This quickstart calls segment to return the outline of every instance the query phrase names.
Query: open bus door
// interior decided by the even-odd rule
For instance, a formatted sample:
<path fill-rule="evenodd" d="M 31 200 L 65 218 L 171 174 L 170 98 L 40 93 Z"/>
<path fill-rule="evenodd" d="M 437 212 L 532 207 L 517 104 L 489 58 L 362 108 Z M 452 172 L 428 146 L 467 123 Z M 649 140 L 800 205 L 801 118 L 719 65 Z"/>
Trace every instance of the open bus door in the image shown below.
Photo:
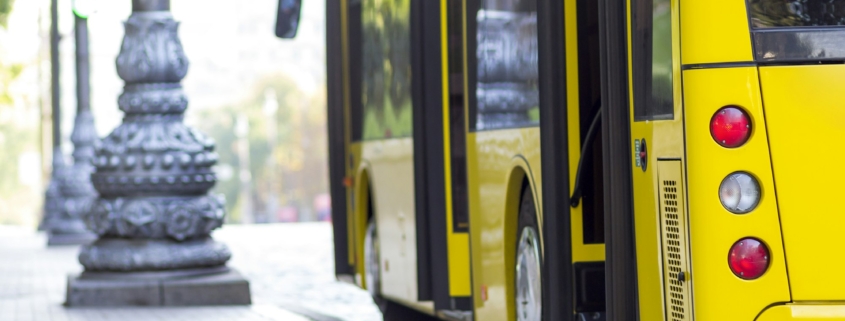
<path fill-rule="evenodd" d="M 628 0 L 568 0 L 564 1 L 538 1 L 539 49 L 540 71 L 540 107 L 544 116 L 540 119 L 543 177 L 543 209 L 544 251 L 543 278 L 547 286 L 543 287 L 543 320 L 637 320 L 637 265 L 634 241 L 634 218 L 631 180 L 633 161 L 631 155 L 628 76 Z M 597 257 L 594 252 L 606 253 Z"/>
<path fill-rule="evenodd" d="M 354 284 L 354 253 L 351 242 L 348 242 L 350 233 L 349 215 L 352 211 L 352 205 L 347 197 L 348 191 L 347 187 L 351 186 L 350 176 L 351 169 L 347 159 L 349 143 L 349 125 L 346 121 L 348 113 L 344 103 L 344 82 L 345 72 L 343 66 L 343 55 L 337 54 L 326 54 L 327 89 L 327 119 L 328 141 L 329 185 L 331 200 L 331 217 L 333 229 L 335 272 L 338 279 Z M 337 53 L 342 52 L 342 40 L 341 0 L 326 0 L 326 53 Z M 282 3 L 288 0 L 280 0 L 280 9 Z"/>
<path fill-rule="evenodd" d="M 675 98 L 680 88 L 671 76 L 677 72 L 677 50 L 671 37 L 677 23 L 676 6 L 670 7 L 670 1 L 636 0 L 568 1 L 539 1 L 538 19 L 540 34 L 540 64 L 550 67 L 541 69 L 541 107 L 544 115 L 541 119 L 545 253 L 543 278 L 549 286 L 543 287 L 543 320 L 664 320 L 662 250 L 656 250 L 662 239 L 658 206 L 658 187 L 657 168 L 682 185 L 679 156 L 670 152 L 660 156 L 649 154 L 652 143 L 663 144 L 656 150 L 663 154 L 668 137 L 682 137 L 680 111 L 668 118 L 661 108 L 653 108 L 655 117 L 639 117 L 640 107 L 652 105 L 651 94 L 654 67 L 669 67 L 670 97 Z M 604 262 L 594 262 L 594 269 L 584 269 L 577 248 L 593 244 L 603 246 Z M 675 272 L 666 282 L 683 282 Z M 676 196 L 682 196 L 682 186 L 677 185 Z M 655 54 L 660 58 L 668 58 L 668 62 L 654 60 Z M 566 61 L 573 55 L 577 55 L 577 62 Z M 667 43 L 670 53 L 654 51 L 664 49 Z M 650 85 L 643 90 L 635 82 Z M 669 109 L 674 110 L 673 102 L 669 99 Z M 559 19 L 561 11 L 566 19 Z M 676 207 L 683 211 L 683 204 Z"/>
<path fill-rule="evenodd" d="M 464 149 L 464 130 L 461 80 L 460 65 L 449 66 L 445 60 L 460 56 L 459 45 L 446 40 L 460 30 L 460 21 L 444 20 L 447 6 L 451 9 L 460 8 L 461 1 L 411 1 L 408 8 L 407 35 L 390 41 L 406 41 L 410 48 L 410 56 L 399 53 L 410 64 L 412 112 L 412 133 L 410 137 L 399 137 L 411 142 L 401 164 L 412 166 L 412 170 L 400 172 L 401 177 L 380 174 L 397 174 L 382 170 L 389 157 L 367 154 L 367 146 L 392 141 L 390 134 L 378 139 L 362 139 L 364 113 L 362 103 L 363 64 L 366 33 L 375 38 L 374 31 L 363 27 L 364 10 L 375 10 L 373 2 L 349 0 L 326 0 L 326 40 L 330 184 L 335 252 L 335 273 L 339 280 L 366 287 L 364 243 L 368 219 L 374 219 L 378 211 L 385 233 L 379 240 L 379 277 L 394 276 L 391 280 L 382 279 L 373 290 L 385 315 L 402 314 L 403 305 L 432 314 L 463 317 L 471 313 L 469 265 L 468 222 L 465 196 L 466 192 Z M 399 213 L 384 206 L 391 199 L 414 205 Z M 399 230 L 387 223 L 403 222 L 400 240 L 388 238 L 388 233 Z M 363 162 L 369 163 L 367 178 L 357 176 Z M 396 191 L 409 189 L 414 192 L 402 194 Z M 373 202 L 368 205 L 360 200 L 368 198 Z M 401 189 L 391 188 L 390 184 L 401 185 Z M 361 216 L 369 210 L 373 217 Z"/>

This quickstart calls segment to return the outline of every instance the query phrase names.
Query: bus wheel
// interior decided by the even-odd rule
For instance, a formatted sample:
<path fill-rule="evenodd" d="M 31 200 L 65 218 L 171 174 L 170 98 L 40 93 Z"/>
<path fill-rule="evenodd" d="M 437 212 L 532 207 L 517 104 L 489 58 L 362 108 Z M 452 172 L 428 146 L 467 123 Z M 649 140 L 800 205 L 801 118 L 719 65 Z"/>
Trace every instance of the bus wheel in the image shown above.
<path fill-rule="evenodd" d="M 517 234 L 516 269 L 516 293 L 515 293 L 517 320 L 522 321 L 539 321 L 542 317 L 542 284 L 540 246 L 539 233 L 535 208 L 533 198 L 529 188 L 526 188 L 522 196 L 519 215 L 519 222 Z"/>
<path fill-rule="evenodd" d="M 364 267 L 366 288 L 372 297 L 377 306 L 384 312 L 386 301 L 380 294 L 381 277 L 380 270 L 380 259 L 379 252 L 378 237 L 375 220 L 371 219 L 368 225 L 364 243 Z"/>

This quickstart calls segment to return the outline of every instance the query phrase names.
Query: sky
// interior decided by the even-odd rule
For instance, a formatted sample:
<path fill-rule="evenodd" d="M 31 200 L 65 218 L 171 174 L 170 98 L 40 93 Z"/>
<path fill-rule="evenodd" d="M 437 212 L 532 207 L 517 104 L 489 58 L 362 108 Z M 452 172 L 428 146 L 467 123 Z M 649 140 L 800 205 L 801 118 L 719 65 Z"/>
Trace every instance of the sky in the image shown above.
<path fill-rule="evenodd" d="M 323 85 L 325 76 L 324 29 L 324 1 L 304 1 L 302 23 L 297 38 L 290 40 L 278 39 L 273 35 L 277 0 L 226 1 L 222 0 L 172 0 L 171 10 L 176 20 L 180 21 L 179 34 L 190 63 L 189 72 L 183 82 L 189 100 L 188 123 L 192 123 L 190 109 L 211 108 L 241 100 L 250 92 L 252 83 L 263 75 L 281 72 L 294 76 L 303 91 L 311 93 Z M 101 10 L 89 19 L 92 68 L 92 107 L 97 118 L 98 131 L 103 137 L 120 122 L 121 113 L 117 108 L 116 102 L 123 85 L 116 73 L 115 62 L 123 36 L 123 22 L 131 12 L 131 1 L 99 0 Z M 73 84 L 73 39 L 68 39 L 63 45 L 63 83 Z M 63 106 L 74 106 L 75 88 L 66 85 L 63 89 Z M 73 29 L 72 16 L 67 16 L 62 24 L 62 31 L 72 37 Z M 65 117 L 63 130 L 68 136 L 72 119 Z"/>

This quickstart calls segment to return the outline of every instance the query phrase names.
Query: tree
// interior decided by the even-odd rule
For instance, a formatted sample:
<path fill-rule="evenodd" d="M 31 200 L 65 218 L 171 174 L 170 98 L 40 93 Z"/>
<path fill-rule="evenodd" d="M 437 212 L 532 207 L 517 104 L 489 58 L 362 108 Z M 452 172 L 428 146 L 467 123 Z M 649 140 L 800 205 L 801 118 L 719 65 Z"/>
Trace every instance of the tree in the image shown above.
<path fill-rule="evenodd" d="M 241 222 L 245 214 L 253 215 L 256 222 L 277 222 L 277 214 L 283 207 L 295 208 L 301 220 L 313 220 L 313 198 L 328 191 L 326 118 L 325 113 L 325 89 L 320 90 L 311 97 L 307 97 L 288 76 L 279 74 L 269 76 L 255 83 L 251 92 L 246 99 L 235 105 L 228 105 L 200 111 L 197 118 L 203 120 L 196 127 L 216 140 L 219 157 L 218 170 L 219 179 L 215 188 L 216 192 L 224 194 L 227 200 L 227 208 L 230 222 Z M 243 145 L 235 133 L 237 118 L 244 117 L 249 125 L 246 135 L 249 157 L 239 157 Z M 238 173 L 242 170 L 248 170 L 251 183 L 249 200 L 242 199 L 240 191 L 242 185 Z M 267 107 L 269 99 L 274 99 L 278 109 Z M 251 208 L 254 213 L 241 213 L 241 208 Z M 242 202 L 251 202 L 253 206 L 241 207 Z M 249 164 L 239 163 L 248 158 Z"/>
<path fill-rule="evenodd" d="M 4 29 L 7 25 L 8 17 L 12 10 L 13 4 L 14 4 L 14 0 L 0 0 L 0 26 L 4 27 Z"/>

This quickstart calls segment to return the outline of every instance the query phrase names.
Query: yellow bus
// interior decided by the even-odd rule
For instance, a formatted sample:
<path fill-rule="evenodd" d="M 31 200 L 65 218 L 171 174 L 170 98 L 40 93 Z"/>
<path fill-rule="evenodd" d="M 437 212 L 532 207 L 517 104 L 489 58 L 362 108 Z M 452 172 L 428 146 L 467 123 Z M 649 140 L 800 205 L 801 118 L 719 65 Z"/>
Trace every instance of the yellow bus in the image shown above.
<path fill-rule="evenodd" d="M 442 320 L 845 320 L 845 276 L 842 271 L 845 217 L 835 202 L 845 169 L 836 164 L 845 154 L 837 142 L 845 127 L 845 0 L 327 0 L 327 51 L 330 167 L 337 277 L 368 290 L 381 308 L 405 307 Z"/>

